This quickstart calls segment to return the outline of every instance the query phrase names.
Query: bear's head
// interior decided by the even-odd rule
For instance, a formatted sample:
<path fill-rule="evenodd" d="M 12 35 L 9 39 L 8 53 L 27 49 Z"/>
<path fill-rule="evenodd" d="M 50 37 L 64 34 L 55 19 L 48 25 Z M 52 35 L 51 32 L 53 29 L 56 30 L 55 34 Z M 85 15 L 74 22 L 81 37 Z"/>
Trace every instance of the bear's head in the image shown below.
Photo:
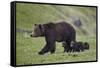
<path fill-rule="evenodd" d="M 33 37 L 39 37 L 44 35 L 44 26 L 41 24 L 34 24 L 33 30 L 30 36 Z"/>
<path fill-rule="evenodd" d="M 84 45 L 84 49 L 87 49 L 88 51 L 89 47 L 89 43 L 85 42 Z"/>
<path fill-rule="evenodd" d="M 49 29 L 53 29 L 54 27 L 54 23 L 50 22 L 46 24 L 34 24 L 33 30 L 30 36 L 33 37 L 38 37 L 45 36 L 46 31 L 49 31 Z"/>

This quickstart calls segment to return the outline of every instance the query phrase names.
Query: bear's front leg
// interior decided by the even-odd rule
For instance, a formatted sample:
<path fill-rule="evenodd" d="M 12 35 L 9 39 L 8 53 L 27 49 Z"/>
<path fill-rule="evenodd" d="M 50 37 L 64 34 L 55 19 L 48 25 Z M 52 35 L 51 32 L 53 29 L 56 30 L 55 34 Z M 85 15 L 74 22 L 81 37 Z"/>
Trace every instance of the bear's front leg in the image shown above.
<path fill-rule="evenodd" d="M 38 54 L 42 55 L 49 51 L 49 46 L 48 48 L 47 43 L 44 48 L 43 46 L 43 48 Z"/>
<path fill-rule="evenodd" d="M 38 54 L 42 55 L 50 51 L 52 53 L 56 52 L 55 51 L 55 45 L 53 44 L 49 44 L 51 43 L 47 44 L 46 45 Z"/>
<path fill-rule="evenodd" d="M 41 55 L 50 51 L 52 53 L 56 52 L 55 51 L 55 43 L 56 41 L 55 34 L 54 30 L 50 29 L 49 28 L 46 32 L 45 36 L 46 46 L 38 53 Z"/>

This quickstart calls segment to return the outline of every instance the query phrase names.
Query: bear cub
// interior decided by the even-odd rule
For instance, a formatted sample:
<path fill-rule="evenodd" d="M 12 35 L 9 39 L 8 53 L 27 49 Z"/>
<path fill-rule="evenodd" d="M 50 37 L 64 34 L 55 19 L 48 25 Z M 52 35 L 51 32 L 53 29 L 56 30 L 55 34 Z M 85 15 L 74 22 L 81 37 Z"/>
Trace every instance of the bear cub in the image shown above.
<path fill-rule="evenodd" d="M 89 43 L 87 42 L 82 43 L 84 42 L 73 42 L 72 40 L 70 47 L 67 47 L 67 52 L 81 52 L 85 50 L 89 50 Z M 67 46 L 67 44 L 63 42 L 63 47 Z"/>

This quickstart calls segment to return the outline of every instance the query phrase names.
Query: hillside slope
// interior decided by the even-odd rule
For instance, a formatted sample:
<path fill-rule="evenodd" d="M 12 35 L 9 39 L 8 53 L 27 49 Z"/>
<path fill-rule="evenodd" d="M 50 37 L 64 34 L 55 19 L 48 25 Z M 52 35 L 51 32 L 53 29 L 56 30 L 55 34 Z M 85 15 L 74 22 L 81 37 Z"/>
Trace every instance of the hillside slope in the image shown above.
<path fill-rule="evenodd" d="M 76 30 L 79 35 L 82 34 L 87 34 L 91 35 L 90 34 L 94 35 L 96 31 L 96 8 L 94 7 L 81 7 L 77 6 L 79 7 L 75 6 L 65 6 L 57 5 L 59 6 L 53 5 L 47 5 L 31 4 L 26 4 L 22 3 L 22 4 L 17 3 L 17 13 L 16 11 L 17 18 L 16 16 L 17 20 L 17 28 L 23 29 L 27 29 L 32 30 L 32 27 L 34 23 L 47 23 L 51 21 L 56 23 L 58 21 L 65 21 L 73 25 L 74 27 L 75 25 Z M 81 22 L 81 26 L 78 27 L 74 22 L 78 20 L 82 21 Z M 79 28 L 80 27 L 82 28 Z"/>

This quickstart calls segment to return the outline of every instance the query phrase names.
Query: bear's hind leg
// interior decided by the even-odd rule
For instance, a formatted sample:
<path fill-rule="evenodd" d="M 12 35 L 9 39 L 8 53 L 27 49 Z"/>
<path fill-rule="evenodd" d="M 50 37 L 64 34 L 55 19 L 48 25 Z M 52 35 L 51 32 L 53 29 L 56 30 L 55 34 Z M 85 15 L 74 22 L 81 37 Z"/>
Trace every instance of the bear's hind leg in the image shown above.
<path fill-rule="evenodd" d="M 72 50 L 71 46 L 70 45 L 71 41 L 66 41 L 66 45 L 64 47 L 64 52 L 71 52 Z"/>
<path fill-rule="evenodd" d="M 51 51 L 51 54 L 55 53 L 56 46 L 54 44 L 53 47 L 52 46 L 50 53 Z"/>

